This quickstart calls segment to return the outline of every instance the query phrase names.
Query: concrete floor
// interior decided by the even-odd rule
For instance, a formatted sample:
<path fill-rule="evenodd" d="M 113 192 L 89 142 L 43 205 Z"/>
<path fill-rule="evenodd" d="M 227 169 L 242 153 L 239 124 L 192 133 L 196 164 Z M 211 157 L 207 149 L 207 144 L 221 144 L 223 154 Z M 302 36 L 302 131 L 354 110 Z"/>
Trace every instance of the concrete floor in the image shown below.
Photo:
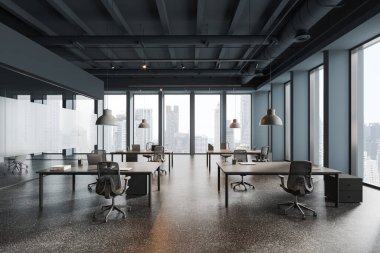
<path fill-rule="evenodd" d="M 52 165 L 50 161 L 34 161 L 27 176 L 0 174 L 0 252 L 188 252 L 380 252 L 380 192 L 364 186 L 364 202 L 360 204 L 341 204 L 339 208 L 333 207 L 333 203 L 325 201 L 322 177 L 316 177 L 315 190 L 312 194 L 301 200 L 316 210 L 319 215 L 315 218 L 309 215 L 306 220 L 302 220 L 300 214 L 295 211 L 285 215 L 278 211 L 276 203 L 292 200 L 292 196 L 281 190 L 278 176 L 246 176 L 246 181 L 253 182 L 257 189 L 246 192 L 230 192 L 229 208 L 224 208 L 224 191 L 217 192 L 217 172 L 215 162 L 210 175 L 207 171 L 205 155 L 176 155 L 172 172 L 161 177 L 161 192 L 157 191 L 155 177 L 153 186 L 152 207 L 148 207 L 148 197 L 131 198 L 117 197 L 117 204 L 124 208 L 127 203 L 132 206 L 132 211 L 128 213 L 126 219 L 122 219 L 120 215 L 112 215 L 107 223 L 91 221 L 93 212 L 109 201 L 87 190 L 87 184 L 96 180 L 91 176 L 77 176 L 76 191 L 71 191 L 71 176 L 49 176 L 44 179 L 44 210 L 38 211 L 38 180 L 33 180 L 36 174 L 32 171 Z M 239 180 L 239 177 L 231 177 L 231 181 Z M 6 188 L 7 182 L 12 186 Z M 146 161 L 141 156 L 140 161 Z M 9 183 L 13 180 L 16 184 Z"/>

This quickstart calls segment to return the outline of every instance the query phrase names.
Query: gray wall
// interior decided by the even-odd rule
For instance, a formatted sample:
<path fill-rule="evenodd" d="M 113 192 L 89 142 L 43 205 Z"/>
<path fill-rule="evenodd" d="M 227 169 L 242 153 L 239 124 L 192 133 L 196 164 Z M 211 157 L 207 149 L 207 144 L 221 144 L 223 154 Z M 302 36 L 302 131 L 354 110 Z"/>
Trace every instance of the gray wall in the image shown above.
<path fill-rule="evenodd" d="M 269 145 L 268 140 L 269 127 L 267 126 L 260 126 L 259 123 L 261 118 L 265 115 L 266 111 L 268 108 L 268 92 L 263 91 L 265 92 L 255 92 L 253 95 L 253 123 L 252 121 L 253 127 L 253 146 L 255 146 L 258 148 Z"/>
<path fill-rule="evenodd" d="M 350 120 L 349 110 L 350 106 L 349 95 L 350 86 L 349 77 L 349 51 L 345 50 L 324 51 L 324 62 L 325 68 L 324 73 L 325 95 L 325 100 L 327 97 L 327 107 L 325 110 L 325 128 L 326 133 L 325 146 L 328 151 L 327 156 L 325 161 L 325 165 L 333 169 L 336 169 L 346 173 L 349 172 L 349 160 Z"/>
<path fill-rule="evenodd" d="M 309 100 L 309 92 L 308 88 L 309 88 L 308 82 L 309 78 L 307 71 L 292 71 L 291 74 L 291 94 L 292 100 L 291 104 L 292 132 L 292 160 L 309 160 L 309 145 L 308 141 L 309 137 L 309 106 L 308 108 Z"/>
<path fill-rule="evenodd" d="M 272 160 L 275 161 L 284 160 L 285 148 L 285 137 L 284 126 L 272 126 Z M 285 114 L 285 110 L 284 84 L 272 84 L 271 95 L 272 108 L 275 109 L 276 115 L 282 119 L 284 124 Z"/>

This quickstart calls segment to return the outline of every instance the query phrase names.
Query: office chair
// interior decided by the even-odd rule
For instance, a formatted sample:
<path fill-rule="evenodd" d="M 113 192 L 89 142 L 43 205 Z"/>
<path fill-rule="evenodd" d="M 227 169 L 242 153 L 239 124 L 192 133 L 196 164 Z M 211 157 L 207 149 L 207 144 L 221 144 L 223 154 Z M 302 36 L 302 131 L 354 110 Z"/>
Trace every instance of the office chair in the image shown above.
<path fill-rule="evenodd" d="M 221 143 L 220 145 L 220 149 L 223 150 L 228 150 L 229 148 L 229 147 L 228 143 Z M 227 162 L 227 158 L 231 157 L 233 155 L 231 154 L 220 154 L 221 157 L 223 157 L 225 162 Z"/>
<path fill-rule="evenodd" d="M 302 209 L 302 208 L 313 212 L 313 216 L 316 217 L 317 213 L 312 209 L 305 206 L 305 205 L 298 202 L 298 196 L 303 196 L 312 192 L 314 187 L 313 186 L 313 181 L 311 176 L 312 164 L 310 161 L 292 161 L 290 165 L 290 169 L 288 178 L 287 183 L 287 187 L 285 187 L 284 180 L 284 176 L 280 175 L 278 176 L 281 178 L 281 182 L 280 186 L 287 192 L 293 194 L 295 197 L 295 201 L 291 202 L 282 203 L 278 204 L 278 209 L 282 205 L 290 206 L 284 210 L 285 214 L 288 210 L 292 208 L 297 208 L 302 214 L 304 220 L 305 218 L 305 214 Z"/>
<path fill-rule="evenodd" d="M 153 158 L 152 156 L 151 162 L 161 162 L 161 163 L 165 162 L 165 159 L 164 146 L 155 146 L 154 151 Z M 164 165 L 161 165 L 157 170 L 157 172 L 165 173 L 166 175 L 167 171 L 166 170 L 161 168 Z"/>
<path fill-rule="evenodd" d="M 148 151 L 155 151 L 153 150 L 152 149 L 152 145 L 155 143 L 151 142 L 147 142 L 146 145 L 145 150 Z M 143 154 L 143 157 L 147 158 L 147 161 L 150 161 L 152 159 L 153 155 L 154 154 Z"/>
<path fill-rule="evenodd" d="M 105 211 L 109 210 L 105 217 L 105 222 L 107 222 L 108 217 L 113 210 L 123 214 L 123 218 L 127 218 L 125 212 L 123 211 L 115 205 L 115 197 L 121 195 L 125 193 L 126 189 L 128 189 L 128 181 L 131 177 L 124 177 L 124 187 L 122 184 L 122 180 L 120 176 L 120 170 L 117 162 L 100 162 L 97 166 L 98 177 L 96 184 L 96 193 L 103 196 L 107 199 L 112 198 L 112 205 L 102 206 L 100 214 L 105 212 Z M 97 215 L 97 211 L 95 211 L 93 215 L 93 220 L 95 220 Z M 131 207 L 127 205 L 127 210 L 130 211 Z"/>
<path fill-rule="evenodd" d="M 18 155 L 20 156 L 15 156 L 15 159 L 10 163 L 9 170 L 11 170 L 11 171 L 13 175 L 15 171 L 19 173 L 20 175 L 22 174 L 23 164 L 25 167 L 25 172 L 28 173 L 28 165 L 27 165 L 24 163 L 26 159 L 27 156 L 25 155 Z"/>
<path fill-rule="evenodd" d="M 93 150 L 91 153 L 87 154 L 88 165 L 96 165 L 100 162 L 105 162 L 106 160 L 106 151 L 104 150 Z M 92 191 L 92 186 L 97 184 L 95 183 L 97 182 L 93 182 L 93 183 L 88 184 L 88 190 L 91 191 Z"/>
<path fill-rule="evenodd" d="M 233 187 L 233 190 L 236 191 L 247 191 L 247 186 L 253 189 L 255 189 L 255 187 L 251 184 L 247 182 L 244 181 L 244 176 L 247 176 L 244 174 L 240 174 L 241 178 L 241 181 L 239 181 L 231 183 L 231 187 Z M 245 150 L 234 150 L 234 159 L 238 162 L 247 162 L 248 160 L 247 155 L 247 151 Z M 243 185 L 244 189 L 245 190 L 239 190 Z"/>
<path fill-rule="evenodd" d="M 256 154 L 255 157 L 256 160 L 252 160 L 254 161 L 261 162 L 268 162 L 268 156 L 269 150 L 269 146 L 263 146 L 261 149 L 261 150 L 260 154 Z"/>

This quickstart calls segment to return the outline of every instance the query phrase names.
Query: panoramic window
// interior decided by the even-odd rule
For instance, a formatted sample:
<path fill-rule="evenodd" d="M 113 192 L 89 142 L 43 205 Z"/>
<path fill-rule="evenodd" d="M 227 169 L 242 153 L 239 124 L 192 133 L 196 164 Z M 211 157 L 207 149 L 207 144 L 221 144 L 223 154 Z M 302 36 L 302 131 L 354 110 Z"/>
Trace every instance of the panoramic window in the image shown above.
<path fill-rule="evenodd" d="M 323 88 L 323 66 L 321 66 L 312 70 L 309 77 L 310 81 L 310 158 L 313 163 L 318 165 L 323 166 L 323 155 L 324 151 L 323 146 Z"/>
<path fill-rule="evenodd" d="M 195 153 L 202 153 L 207 152 L 208 143 L 212 144 L 217 150 L 220 145 L 220 95 L 208 94 L 200 94 L 195 96 Z"/>
<path fill-rule="evenodd" d="M 380 105 L 379 95 L 380 89 L 378 82 L 379 71 L 378 67 L 380 64 L 380 38 L 377 38 L 351 51 L 352 72 L 351 70 L 352 86 L 352 104 L 356 106 L 352 110 L 352 118 L 355 125 L 352 126 L 353 135 L 352 136 L 352 142 L 354 146 L 356 161 L 353 165 L 354 169 L 353 173 L 363 177 L 363 182 L 376 186 L 380 186 L 380 134 L 380 114 L 377 112 Z"/>
<path fill-rule="evenodd" d="M 116 122 L 117 126 L 104 126 L 104 149 L 109 152 L 126 149 L 126 94 L 118 94 L 116 95 L 104 95 L 104 108 L 112 110 L 112 115 L 116 118 Z"/>
<path fill-rule="evenodd" d="M 174 152 L 179 153 L 190 153 L 190 95 L 165 95 L 164 98 L 164 143 L 165 147 Z"/>
<path fill-rule="evenodd" d="M 227 97 L 226 109 L 227 111 L 226 115 L 227 120 L 226 125 L 226 139 L 228 143 L 230 149 L 234 149 L 238 148 L 245 149 L 251 149 L 251 94 L 228 94 Z M 240 124 L 240 128 L 228 128 L 233 119 L 237 119 Z"/>
<path fill-rule="evenodd" d="M 158 137 L 158 129 L 159 125 L 158 116 L 158 95 L 151 95 L 149 94 L 139 95 L 135 94 L 134 97 L 134 114 L 133 123 L 134 135 L 133 144 L 140 144 L 141 149 L 144 150 L 147 143 L 152 142 L 156 144 L 159 142 Z M 149 125 L 149 128 L 138 128 L 138 126 L 142 121 L 144 118 Z"/>

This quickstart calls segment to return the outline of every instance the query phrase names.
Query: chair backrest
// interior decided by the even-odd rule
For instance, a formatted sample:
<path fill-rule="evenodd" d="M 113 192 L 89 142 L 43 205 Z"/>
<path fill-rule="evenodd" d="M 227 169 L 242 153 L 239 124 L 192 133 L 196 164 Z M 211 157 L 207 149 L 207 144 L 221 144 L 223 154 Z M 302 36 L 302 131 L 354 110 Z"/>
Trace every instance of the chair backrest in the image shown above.
<path fill-rule="evenodd" d="M 106 155 L 107 155 L 106 150 L 92 150 L 92 152 L 90 153 L 101 155 L 102 157 L 102 161 L 105 162 L 107 160 Z"/>
<path fill-rule="evenodd" d="M 229 147 L 228 143 L 220 143 L 220 148 L 221 150 L 225 149 L 229 149 Z"/>
<path fill-rule="evenodd" d="M 262 157 L 266 157 L 268 154 L 269 150 L 269 146 L 263 146 L 261 149 L 261 155 Z"/>
<path fill-rule="evenodd" d="M 106 196 L 106 198 L 118 193 L 122 187 L 122 181 L 120 176 L 120 172 L 118 163 L 114 162 L 99 162 L 97 165 L 98 178 L 96 187 L 96 191 L 98 194 Z"/>
<path fill-rule="evenodd" d="M 301 190 L 300 187 L 306 191 L 304 192 L 310 193 L 313 189 L 313 183 L 311 178 L 312 164 L 310 161 L 292 161 L 290 165 L 290 169 L 288 178 L 287 183 L 287 188 L 291 190 L 296 191 Z M 304 181 L 306 185 L 300 185 L 300 179 Z"/>
<path fill-rule="evenodd" d="M 153 162 L 163 162 L 165 161 L 164 146 L 160 146 L 156 145 L 154 149 L 154 153 L 152 159 Z"/>
<path fill-rule="evenodd" d="M 238 162 L 248 162 L 247 153 L 247 151 L 245 150 L 234 150 L 234 159 Z"/>
<path fill-rule="evenodd" d="M 155 149 L 157 146 L 161 146 L 157 144 L 152 144 L 151 147 L 151 151 L 155 151 Z"/>
<path fill-rule="evenodd" d="M 104 155 L 102 154 L 88 153 L 90 154 L 87 154 L 88 165 L 96 165 L 100 162 L 105 162 L 106 160 L 104 159 Z"/>
<path fill-rule="evenodd" d="M 145 150 L 149 151 L 152 150 L 153 152 L 152 148 L 152 145 L 155 143 L 151 142 L 147 142 L 145 148 Z"/>
<path fill-rule="evenodd" d="M 208 143 L 208 151 L 213 151 L 214 150 L 214 146 L 212 144 Z"/>
<path fill-rule="evenodd" d="M 140 151 L 140 144 L 132 144 L 132 151 Z"/>

